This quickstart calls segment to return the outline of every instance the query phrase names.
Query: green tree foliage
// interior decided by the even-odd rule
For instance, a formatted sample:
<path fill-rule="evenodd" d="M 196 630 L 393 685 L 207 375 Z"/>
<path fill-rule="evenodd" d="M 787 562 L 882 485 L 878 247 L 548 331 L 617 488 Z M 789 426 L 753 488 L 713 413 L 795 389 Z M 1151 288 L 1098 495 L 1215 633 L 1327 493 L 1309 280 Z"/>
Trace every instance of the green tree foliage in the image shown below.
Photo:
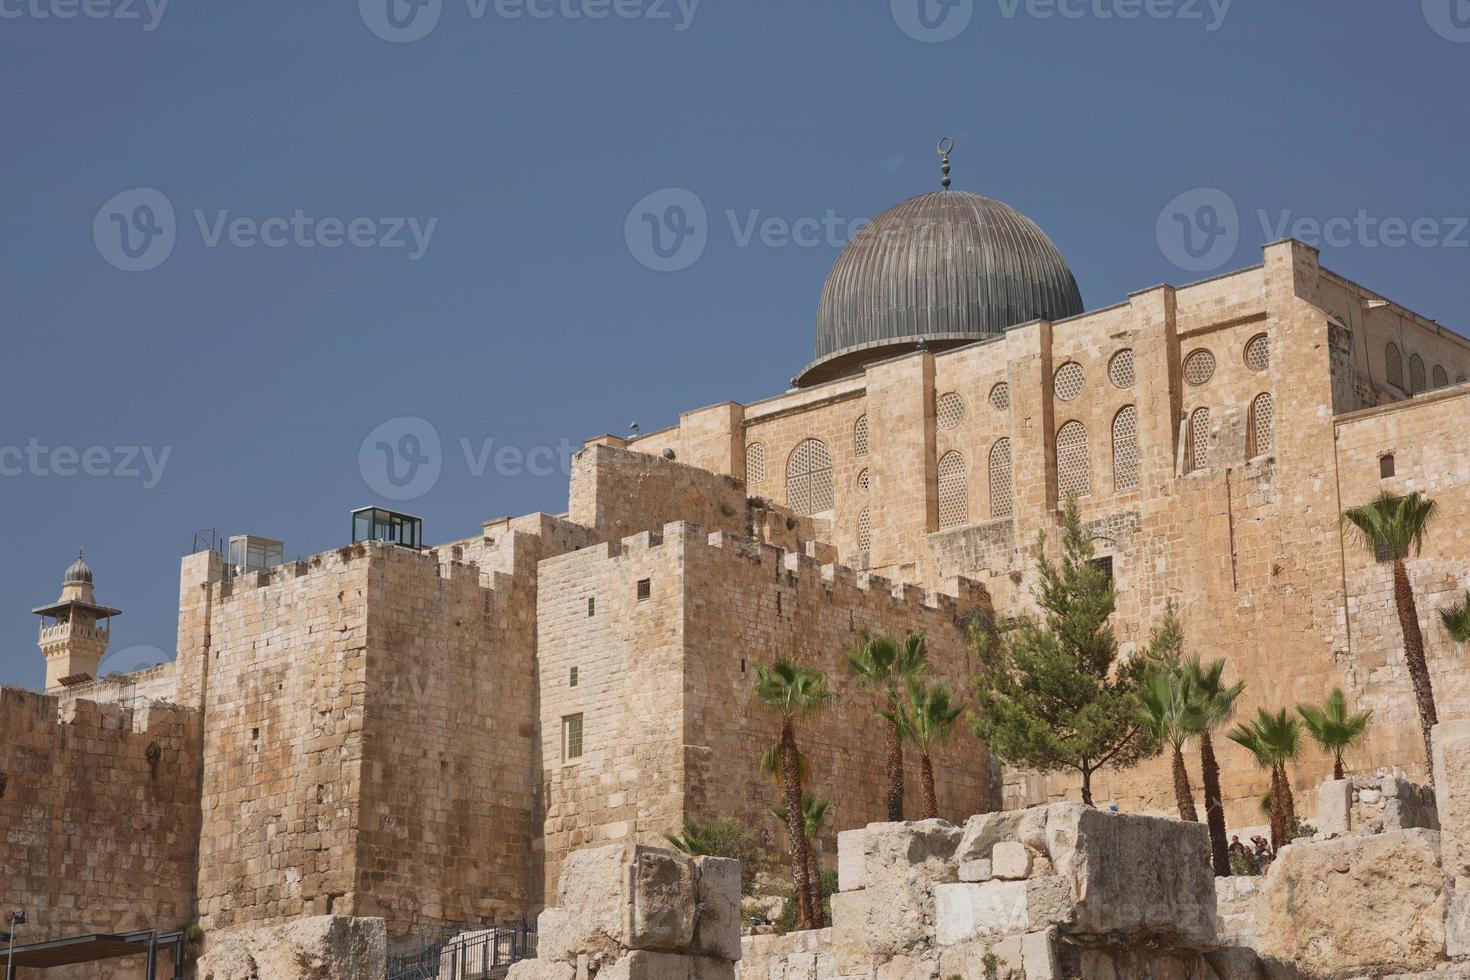
<path fill-rule="evenodd" d="M 1269 806 L 1273 852 L 1289 842 L 1289 834 L 1297 822 L 1287 765 L 1299 752 L 1302 726 L 1300 720 L 1289 718 L 1286 709 L 1281 709 L 1274 715 L 1260 708 L 1255 719 L 1237 725 L 1229 734 L 1229 738 L 1249 751 L 1259 766 L 1271 774 Z"/>
<path fill-rule="evenodd" d="M 1432 785 L 1434 781 L 1432 754 L 1432 730 L 1437 721 L 1437 710 L 1425 654 L 1422 632 L 1419 627 L 1416 602 L 1406 564 L 1408 557 L 1421 551 L 1426 528 L 1436 509 L 1434 501 L 1416 492 L 1400 497 L 1385 492 L 1373 502 L 1344 511 L 1343 522 L 1355 531 L 1363 544 L 1382 560 L 1392 562 L 1395 603 L 1404 643 L 1406 665 L 1412 682 L 1419 714 L 1427 768 Z"/>
<path fill-rule="evenodd" d="M 1204 718 L 1188 675 L 1180 667 L 1170 666 L 1158 669 L 1146 680 L 1139 693 L 1140 705 L 1138 716 L 1150 738 L 1170 746 L 1176 803 L 1181 820 L 1194 821 L 1198 819 L 1184 757 L 1184 745 L 1204 727 Z"/>
<path fill-rule="evenodd" d="M 1115 587 L 1106 572 L 1091 561 L 1094 551 L 1081 523 L 1074 500 L 1065 505 L 1060 563 L 1046 557 L 1044 534 L 1037 539 L 1039 586 L 1035 594 L 1043 614 L 1041 618 L 1025 617 L 1005 636 L 973 630 L 974 647 L 981 669 L 973 684 L 976 708 L 970 719 L 973 729 L 999 759 L 1010 764 L 1043 771 L 1074 770 L 1081 775 L 1083 800 L 1090 804 L 1092 775 L 1106 765 L 1124 769 L 1157 752 L 1159 745 L 1138 718 L 1139 693 L 1150 670 L 1146 656 L 1119 663 L 1117 639 L 1109 623 L 1115 602 Z"/>
<path fill-rule="evenodd" d="M 921 678 L 911 677 L 907 680 L 905 696 L 890 694 L 890 708 L 882 714 L 903 736 L 919 750 L 921 759 L 922 815 L 924 819 L 937 818 L 939 814 L 931 752 L 948 741 L 963 710 L 962 705 L 954 703 L 948 684 L 942 681 L 928 685 Z"/>
<path fill-rule="evenodd" d="M 681 833 L 664 835 L 674 849 L 693 856 L 709 856 L 733 858 L 741 861 L 741 893 L 747 896 L 753 895 L 757 876 L 771 864 L 771 858 L 763 846 L 760 834 L 737 819 L 728 818 L 704 822 L 686 822 Z"/>
<path fill-rule="evenodd" d="M 1451 639 L 1458 643 L 1465 644 L 1470 644 L 1470 591 L 1467 591 L 1464 600 L 1440 611 L 1441 621 Z"/>
<path fill-rule="evenodd" d="M 1203 665 L 1197 657 L 1184 662 L 1183 669 L 1195 694 L 1202 724 L 1197 733 L 1206 810 L 1206 819 L 1211 841 L 1212 863 L 1216 876 L 1228 876 L 1234 869 L 1229 857 L 1226 826 L 1218 764 L 1213 747 L 1213 734 L 1233 716 L 1236 704 L 1244 689 L 1244 681 L 1227 686 L 1222 679 L 1226 664 L 1222 658 Z"/>
<path fill-rule="evenodd" d="M 870 635 L 864 630 L 861 643 L 843 654 L 851 670 L 862 685 L 879 693 L 881 699 L 876 713 L 883 715 L 883 706 L 889 703 L 904 683 L 920 674 L 927 666 L 923 632 L 911 633 L 902 642 L 890 634 Z M 887 819 L 892 823 L 904 820 L 904 778 L 901 731 L 890 719 L 885 731 L 885 763 Z"/>
<path fill-rule="evenodd" d="M 1335 688 L 1321 706 L 1298 704 L 1298 712 L 1304 721 L 1309 735 L 1321 748 L 1334 757 L 1334 779 L 1344 779 L 1343 754 L 1360 742 L 1371 720 L 1372 711 L 1353 712 L 1348 709 L 1345 696 L 1340 688 Z"/>

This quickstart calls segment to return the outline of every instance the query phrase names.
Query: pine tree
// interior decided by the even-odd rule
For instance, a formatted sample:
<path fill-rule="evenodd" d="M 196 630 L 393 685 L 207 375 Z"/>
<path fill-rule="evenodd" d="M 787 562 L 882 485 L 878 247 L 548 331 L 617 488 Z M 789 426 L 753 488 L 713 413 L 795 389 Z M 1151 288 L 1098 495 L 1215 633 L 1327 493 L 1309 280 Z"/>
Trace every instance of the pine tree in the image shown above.
<path fill-rule="evenodd" d="M 977 629 L 973 643 L 982 670 L 973 682 L 976 704 L 971 726 L 995 756 L 1006 763 L 1042 771 L 1074 770 L 1081 775 L 1083 801 L 1092 805 L 1092 776 L 1102 767 L 1127 768 L 1159 751 L 1159 742 L 1149 734 L 1139 717 L 1140 692 L 1151 670 L 1145 656 L 1120 664 L 1116 636 L 1108 623 L 1115 606 L 1115 589 L 1108 573 L 1092 562 L 1093 548 L 1081 524 L 1075 501 L 1068 500 L 1063 517 L 1062 552 L 1059 564 L 1046 558 L 1044 534 L 1037 539 L 1039 586 L 1035 594 L 1043 614 L 1040 619 L 1027 616 L 1003 638 Z"/>

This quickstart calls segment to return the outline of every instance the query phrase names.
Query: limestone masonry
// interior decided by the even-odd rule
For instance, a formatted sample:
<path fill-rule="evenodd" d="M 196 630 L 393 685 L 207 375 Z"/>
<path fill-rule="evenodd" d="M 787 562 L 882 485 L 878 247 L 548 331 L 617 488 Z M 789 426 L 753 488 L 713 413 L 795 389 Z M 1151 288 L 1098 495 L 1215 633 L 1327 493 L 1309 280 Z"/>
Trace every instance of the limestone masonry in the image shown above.
<path fill-rule="evenodd" d="M 1111 566 L 1125 651 L 1145 640 L 1169 601 L 1183 612 L 1190 649 L 1229 660 L 1228 677 L 1247 681 L 1242 711 L 1316 701 L 1336 685 L 1375 716 L 1367 743 L 1349 756 L 1350 779 L 1322 789 L 1321 818 L 1346 837 L 1348 851 L 1295 850 L 1270 873 L 1286 881 L 1324 875 L 1343 903 L 1361 902 L 1356 886 L 1321 869 L 1344 863 L 1421 877 L 1404 887 L 1422 915 L 1373 927 L 1415 970 L 1441 960 L 1454 891 L 1437 890 L 1441 833 L 1427 815 L 1465 809 L 1462 787 L 1438 799 L 1415 785 L 1427 781 L 1388 565 L 1345 535 L 1339 515 L 1381 493 L 1423 490 L 1440 508 L 1422 553 L 1409 560 L 1444 732 L 1470 723 L 1470 675 L 1436 611 L 1470 589 L 1470 341 L 1320 266 L 1315 250 L 1292 240 L 1266 246 L 1263 265 L 1188 286 L 1155 286 L 1122 303 L 1051 322 L 1004 298 L 1025 286 L 1026 262 L 1002 262 L 999 291 L 977 302 L 908 276 L 851 283 L 855 268 L 877 277 L 904 263 L 847 262 L 828 286 L 818 360 L 782 395 L 743 405 L 730 401 L 684 412 L 676 426 L 628 438 L 593 438 L 574 459 L 566 514 L 499 518 L 432 549 L 362 539 L 299 562 L 233 560 L 202 550 L 182 559 L 176 659 L 132 676 L 95 677 L 116 611 L 97 602 L 106 593 L 81 557 L 54 603 L 37 608 L 45 693 L 0 690 L 0 908 L 27 908 L 25 941 L 199 922 L 223 980 L 285 949 L 334 949 L 355 964 L 378 962 L 407 937 L 447 926 L 532 921 L 547 906 L 594 900 L 630 915 L 595 936 L 552 922 L 560 964 L 517 975 L 579 977 L 577 955 L 602 957 L 609 976 L 733 977 L 726 869 L 645 848 L 690 820 L 737 817 L 779 839 L 776 786 L 756 766 L 777 721 L 753 697 L 754 665 L 787 653 L 826 672 L 841 697 L 820 721 L 802 727 L 802 746 L 821 794 L 833 799 L 824 854 L 840 834 L 883 818 L 882 754 L 873 696 L 853 683 L 840 658 L 862 633 L 924 630 L 935 675 L 963 691 L 970 630 L 1031 610 L 1038 533 L 1056 536 L 1061 500 L 1076 495 L 1100 557 Z M 1221 970 L 1204 829 L 1064 804 L 1077 789 L 1065 778 L 1003 769 L 966 730 L 935 756 L 941 815 L 955 824 L 876 825 L 861 840 L 841 834 L 842 890 L 832 939 L 850 971 L 739 976 L 928 976 L 879 968 L 897 956 L 933 964 L 941 976 L 1206 976 Z M 1315 909 L 1296 907 L 1299 895 L 1228 907 L 1263 958 L 1336 958 L 1371 968 L 1371 954 L 1291 936 L 1310 935 Z M 1163 760 L 1094 779 L 1094 796 L 1130 814 L 1173 811 L 1171 774 Z M 1216 744 L 1231 827 L 1257 826 L 1266 778 L 1238 746 Z M 1329 760 L 1311 753 L 1294 767 L 1299 805 L 1309 820 Z M 937 247 L 899 213 L 874 223 L 896 252 Z M 1445 827 L 1445 874 L 1470 877 L 1466 844 Z M 637 890 L 655 878 L 680 907 L 639 910 Z M 927 209 L 922 213 L 983 224 L 987 209 Z M 1050 257 L 1045 275 L 1065 297 L 1071 273 Z M 757 946 L 766 961 L 825 951 Z M 1005 932 L 997 975 L 978 965 Z"/>

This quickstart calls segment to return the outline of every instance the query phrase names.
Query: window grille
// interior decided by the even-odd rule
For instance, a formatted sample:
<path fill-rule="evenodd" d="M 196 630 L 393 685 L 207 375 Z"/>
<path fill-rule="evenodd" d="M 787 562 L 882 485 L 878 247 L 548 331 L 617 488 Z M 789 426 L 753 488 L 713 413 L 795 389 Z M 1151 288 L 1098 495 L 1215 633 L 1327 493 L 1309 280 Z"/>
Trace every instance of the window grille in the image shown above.
<path fill-rule="evenodd" d="M 1396 344 L 1389 342 L 1385 347 L 1386 376 L 1389 383 L 1402 389 L 1404 386 L 1403 365 L 1400 351 Z"/>
<path fill-rule="evenodd" d="M 1433 387 L 1438 388 L 1443 387 L 1448 385 L 1448 375 L 1445 368 L 1440 365 L 1435 365 L 1432 372 Z"/>
<path fill-rule="evenodd" d="M 869 470 L 865 468 L 858 473 L 856 484 L 860 492 L 865 494 L 869 492 L 870 485 Z"/>
<path fill-rule="evenodd" d="M 596 610 L 596 598 L 590 595 L 587 599 L 587 616 L 591 617 L 595 616 Z"/>
<path fill-rule="evenodd" d="M 1252 401 L 1249 422 L 1247 456 L 1250 458 L 1271 453 L 1274 445 L 1274 401 L 1271 393 L 1261 393 Z"/>
<path fill-rule="evenodd" d="M 941 429 L 952 429 L 958 426 L 964 417 L 964 403 L 960 396 L 952 391 L 939 396 L 937 403 L 937 423 Z"/>
<path fill-rule="evenodd" d="M 651 597 L 651 580 L 646 578 L 638 581 L 636 585 L 636 597 L 638 601 L 645 601 Z"/>
<path fill-rule="evenodd" d="M 569 671 L 569 687 L 577 687 L 579 679 L 579 668 L 576 666 L 572 666 Z"/>
<path fill-rule="evenodd" d="M 765 447 L 759 441 L 746 446 L 746 480 L 748 484 L 754 484 L 766 480 Z"/>
<path fill-rule="evenodd" d="M 989 403 L 993 409 L 999 412 L 1009 411 L 1010 403 L 1009 387 L 1007 382 L 1001 382 L 996 384 L 991 388 L 988 399 Z"/>
<path fill-rule="evenodd" d="M 1184 363 L 1183 370 L 1185 379 L 1191 386 L 1200 386 L 1209 381 L 1215 371 L 1216 363 L 1214 356 L 1208 349 L 1198 349 L 1189 354 Z"/>
<path fill-rule="evenodd" d="M 1387 453 L 1380 456 L 1379 460 L 1380 464 L 1380 479 L 1386 479 L 1394 477 L 1396 469 L 1395 464 L 1395 456 L 1391 453 Z"/>
<path fill-rule="evenodd" d="M 1125 348 L 1117 352 L 1109 362 L 1109 377 L 1112 383 L 1116 388 L 1125 390 L 1133 387 L 1136 382 L 1134 358 L 1134 353 L 1132 349 Z"/>
<path fill-rule="evenodd" d="M 1009 438 L 1000 438 L 993 446 L 989 455 L 989 467 L 990 514 L 993 519 L 1012 515 L 1012 458 Z"/>
<path fill-rule="evenodd" d="M 958 451 L 944 453 L 938 463 L 939 524 L 941 529 L 958 526 L 968 523 L 968 492 L 965 460 Z"/>
<path fill-rule="evenodd" d="M 1253 371 L 1262 372 L 1269 368 L 1269 343 L 1266 333 L 1254 335 L 1247 343 L 1244 350 L 1244 359 L 1247 366 Z"/>
<path fill-rule="evenodd" d="M 1062 401 L 1070 401 L 1076 398 L 1081 393 L 1085 380 L 1085 376 L 1081 365 L 1075 362 L 1068 362 L 1060 367 L 1057 371 L 1054 378 L 1054 389 L 1057 398 Z"/>
<path fill-rule="evenodd" d="M 857 536 L 859 551 L 863 553 L 869 552 L 871 543 L 871 530 L 870 511 L 868 507 L 864 507 L 860 510 L 857 520 Z"/>
<path fill-rule="evenodd" d="M 856 456 L 861 457 L 866 456 L 869 451 L 869 432 L 868 417 L 864 414 L 858 418 L 854 426 L 854 452 Z"/>
<path fill-rule="evenodd" d="M 1084 496 L 1090 493 L 1090 477 L 1086 430 L 1081 422 L 1074 420 L 1066 423 L 1057 431 L 1056 445 L 1059 499 Z"/>
<path fill-rule="evenodd" d="M 577 714 L 562 718 L 562 737 L 563 761 L 569 761 L 582 757 L 584 745 L 583 740 L 583 714 Z"/>
<path fill-rule="evenodd" d="M 1202 407 L 1195 410 L 1190 417 L 1188 435 L 1188 444 L 1187 459 L 1189 472 L 1208 467 L 1210 414 L 1208 409 Z"/>
<path fill-rule="evenodd" d="M 1409 366 L 1410 386 L 1411 393 L 1418 393 L 1425 390 L 1425 366 L 1421 357 L 1417 353 L 1410 356 Z"/>
<path fill-rule="evenodd" d="M 1139 471 L 1137 439 L 1137 408 L 1133 404 L 1124 407 L 1116 414 L 1112 425 L 1113 455 L 1115 490 L 1122 491 L 1137 488 L 1139 481 Z"/>
<path fill-rule="evenodd" d="M 833 477 L 831 456 L 827 446 L 818 440 L 808 439 L 800 443 L 792 453 L 787 463 L 787 503 L 792 510 L 801 515 L 809 515 L 833 509 Z"/>

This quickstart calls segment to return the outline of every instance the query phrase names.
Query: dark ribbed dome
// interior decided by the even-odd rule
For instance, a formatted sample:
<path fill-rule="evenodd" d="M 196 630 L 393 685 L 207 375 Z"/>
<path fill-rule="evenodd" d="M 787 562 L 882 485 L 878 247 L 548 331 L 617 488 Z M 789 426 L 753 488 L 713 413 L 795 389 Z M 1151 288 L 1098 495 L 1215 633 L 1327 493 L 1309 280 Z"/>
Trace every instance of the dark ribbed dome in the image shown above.
<path fill-rule="evenodd" d="M 63 585 L 80 584 L 93 584 L 93 571 L 83 559 L 82 553 L 79 549 L 78 558 L 72 565 L 68 567 L 64 575 Z"/>
<path fill-rule="evenodd" d="M 816 324 L 816 358 L 795 382 L 803 387 L 858 372 L 866 364 L 913 349 L 922 340 L 934 352 L 1000 334 L 1008 327 L 1041 318 L 1057 320 L 1084 312 L 1075 279 L 1055 246 L 1035 223 L 1007 205 L 980 195 L 947 189 L 914 197 L 889 209 L 857 233 L 836 260 L 823 288 Z"/>

